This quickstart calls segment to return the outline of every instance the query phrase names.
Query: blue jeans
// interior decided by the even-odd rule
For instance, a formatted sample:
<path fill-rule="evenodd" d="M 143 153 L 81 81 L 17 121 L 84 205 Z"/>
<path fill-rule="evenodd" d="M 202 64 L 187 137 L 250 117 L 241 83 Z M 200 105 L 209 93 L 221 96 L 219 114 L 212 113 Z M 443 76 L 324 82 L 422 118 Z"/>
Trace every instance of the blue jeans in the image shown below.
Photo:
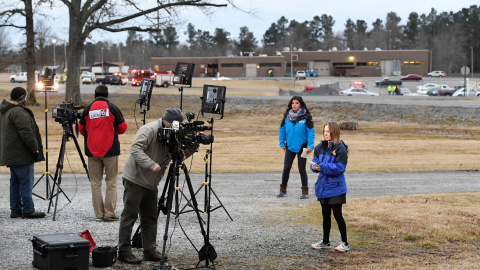
<path fill-rule="evenodd" d="M 306 165 L 307 159 L 305 158 L 301 158 L 301 156 L 302 150 L 298 153 L 296 153 L 292 152 L 287 149 L 286 148 L 284 162 L 284 167 L 282 175 L 282 185 L 288 186 L 287 185 L 289 178 L 290 171 L 295 157 L 297 157 L 298 167 L 299 172 L 301 177 L 302 187 L 308 187 L 308 178 L 306 170 Z"/>
<path fill-rule="evenodd" d="M 32 197 L 32 192 L 34 181 L 34 163 L 31 164 L 10 166 L 11 175 L 10 180 L 10 208 L 12 214 L 27 214 L 35 212 L 34 204 Z"/>

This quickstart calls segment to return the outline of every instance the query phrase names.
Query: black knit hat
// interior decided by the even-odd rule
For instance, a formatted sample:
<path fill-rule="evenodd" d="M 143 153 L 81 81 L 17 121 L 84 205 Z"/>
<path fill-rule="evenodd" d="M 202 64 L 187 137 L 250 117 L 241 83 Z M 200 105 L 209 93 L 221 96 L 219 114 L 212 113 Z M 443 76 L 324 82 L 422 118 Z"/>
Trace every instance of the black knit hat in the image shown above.
<path fill-rule="evenodd" d="M 174 107 L 170 107 L 172 108 L 167 109 L 162 119 L 171 122 L 176 121 L 183 122 L 184 118 L 180 109 Z"/>
<path fill-rule="evenodd" d="M 21 100 L 25 99 L 27 93 L 25 89 L 21 87 L 16 87 L 12 89 L 11 94 L 10 100 L 11 99 L 13 101 L 23 101 Z"/>
<path fill-rule="evenodd" d="M 94 97 L 95 95 L 95 98 L 99 97 L 99 96 L 108 98 L 108 87 L 104 85 L 100 85 L 96 87 Z"/>

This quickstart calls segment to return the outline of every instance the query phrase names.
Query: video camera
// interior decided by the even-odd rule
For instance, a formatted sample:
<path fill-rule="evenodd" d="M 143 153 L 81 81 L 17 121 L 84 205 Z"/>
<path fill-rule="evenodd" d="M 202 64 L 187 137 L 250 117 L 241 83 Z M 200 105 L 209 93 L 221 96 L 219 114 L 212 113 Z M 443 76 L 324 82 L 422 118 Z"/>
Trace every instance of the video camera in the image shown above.
<path fill-rule="evenodd" d="M 86 107 L 78 105 L 74 105 L 73 103 L 66 103 L 64 100 L 58 107 L 54 107 L 52 110 L 52 118 L 54 118 L 56 123 L 57 122 L 62 123 L 67 122 L 71 123 L 75 122 L 76 119 L 80 119 L 81 117 L 81 113 L 77 111 Z"/>
<path fill-rule="evenodd" d="M 214 136 L 205 134 L 201 135 L 197 135 L 198 132 L 202 132 L 206 130 L 210 130 L 213 128 L 209 126 L 204 126 L 204 121 L 190 121 L 195 117 L 194 113 L 187 112 L 187 116 L 188 122 L 181 123 L 177 121 L 173 121 L 171 128 L 159 128 L 157 135 L 157 140 L 165 142 L 166 147 L 167 147 L 171 150 L 176 146 L 184 150 L 188 149 L 195 152 L 194 147 L 196 143 L 200 143 L 206 145 L 213 143 L 214 139 Z"/>

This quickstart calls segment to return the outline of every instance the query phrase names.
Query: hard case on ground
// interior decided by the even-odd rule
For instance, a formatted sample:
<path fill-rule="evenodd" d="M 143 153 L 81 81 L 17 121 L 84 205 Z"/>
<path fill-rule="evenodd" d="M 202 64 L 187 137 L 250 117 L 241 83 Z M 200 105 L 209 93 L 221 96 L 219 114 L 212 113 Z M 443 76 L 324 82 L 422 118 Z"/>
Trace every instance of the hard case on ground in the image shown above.
<path fill-rule="evenodd" d="M 74 233 L 64 233 L 62 234 L 57 234 L 39 235 L 33 236 L 32 242 L 33 246 L 33 261 L 32 263 L 34 267 L 44 270 L 57 270 L 72 269 L 81 270 L 89 268 L 89 254 L 90 242 Z"/>

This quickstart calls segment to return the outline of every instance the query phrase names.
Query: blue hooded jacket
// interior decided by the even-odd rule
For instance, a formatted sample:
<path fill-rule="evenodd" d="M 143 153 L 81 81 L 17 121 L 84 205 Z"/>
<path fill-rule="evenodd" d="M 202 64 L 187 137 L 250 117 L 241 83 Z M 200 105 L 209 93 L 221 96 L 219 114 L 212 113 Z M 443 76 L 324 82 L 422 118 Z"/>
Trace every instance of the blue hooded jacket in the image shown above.
<path fill-rule="evenodd" d="M 314 148 L 314 157 L 312 161 L 320 165 L 320 171 L 313 170 L 312 165 L 310 167 L 313 172 L 319 173 L 317 181 L 315 184 L 315 193 L 318 198 L 328 198 L 347 193 L 347 187 L 344 175 L 346 169 L 348 158 L 348 146 L 342 141 L 334 146 L 333 143 L 326 141 L 322 141 Z"/>
<path fill-rule="evenodd" d="M 296 122 L 292 122 L 285 117 L 284 118 L 279 128 L 279 139 L 280 147 L 282 148 L 286 145 L 288 150 L 295 153 L 299 153 L 302 149 L 302 147 L 313 149 L 314 147 L 315 135 L 313 121 L 312 117 L 309 113 L 305 113 L 304 115 L 298 118 Z"/>

